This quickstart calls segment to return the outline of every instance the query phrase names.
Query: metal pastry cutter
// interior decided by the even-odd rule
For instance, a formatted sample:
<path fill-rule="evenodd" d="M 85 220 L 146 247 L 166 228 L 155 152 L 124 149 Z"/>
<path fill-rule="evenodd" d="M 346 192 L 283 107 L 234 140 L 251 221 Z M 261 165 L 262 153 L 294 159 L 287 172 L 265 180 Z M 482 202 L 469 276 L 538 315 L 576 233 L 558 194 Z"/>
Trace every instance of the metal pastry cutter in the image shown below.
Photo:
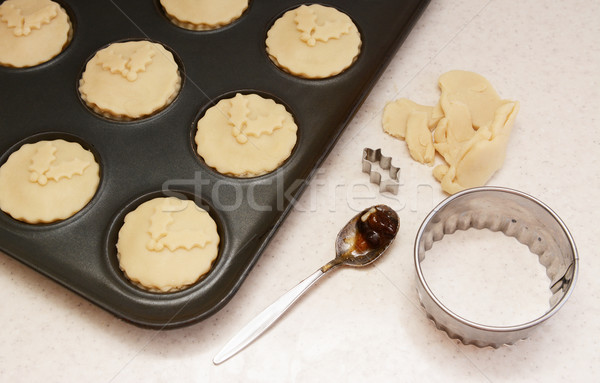
<path fill-rule="evenodd" d="M 370 182 L 379 185 L 380 189 L 380 192 L 388 192 L 394 194 L 398 194 L 399 184 L 398 180 L 400 168 L 396 167 L 391 164 L 392 158 L 385 156 L 381 153 L 381 149 L 374 150 L 370 148 L 366 148 L 363 150 L 362 165 L 362 171 L 369 174 L 370 178 Z M 372 164 L 378 163 L 381 169 L 388 171 L 389 177 L 382 181 L 382 175 L 378 171 L 372 170 Z"/>
<path fill-rule="evenodd" d="M 563 306 L 573 291 L 577 277 L 579 259 L 574 240 L 563 222 L 549 207 L 533 197 L 515 190 L 497 187 L 480 187 L 462 191 L 448 198 L 437 206 L 425 219 L 417 234 L 414 247 L 414 258 L 417 274 L 417 290 L 420 301 L 428 316 L 438 328 L 445 331 L 450 337 L 475 346 L 497 348 L 503 345 L 509 345 L 527 337 L 538 326 L 547 320 Z M 525 323 L 509 326 L 491 326 L 473 322 L 454 313 L 437 298 L 425 280 L 421 265 L 433 243 L 458 230 L 466 230 L 471 228 L 498 231 L 515 238 L 520 242 L 528 246 L 531 252 L 537 255 L 551 281 L 550 288 L 552 295 L 548 311 L 538 318 Z"/>

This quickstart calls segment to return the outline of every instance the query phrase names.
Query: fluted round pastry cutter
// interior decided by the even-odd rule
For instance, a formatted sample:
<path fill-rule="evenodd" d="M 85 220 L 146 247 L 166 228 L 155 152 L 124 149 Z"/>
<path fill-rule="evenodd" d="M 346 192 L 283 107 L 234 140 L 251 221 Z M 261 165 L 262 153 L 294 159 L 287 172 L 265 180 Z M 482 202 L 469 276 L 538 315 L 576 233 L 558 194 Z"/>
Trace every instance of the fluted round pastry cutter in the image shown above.
<path fill-rule="evenodd" d="M 426 217 L 417 234 L 414 246 L 414 257 L 417 275 L 417 292 L 428 317 L 434 321 L 436 327 L 444 331 L 452 338 L 480 347 L 490 346 L 496 348 L 514 343 L 529 336 L 534 329 L 554 315 L 565 303 L 573 291 L 578 272 L 578 255 L 574 240 L 562 220 L 546 205 L 530 195 L 511 189 L 495 187 L 481 187 L 466 190 L 449 197 L 441 203 Z M 472 228 L 500 231 L 528 246 L 530 251 L 538 256 L 540 262 L 546 269 L 546 273 L 550 280 L 550 289 L 552 294 L 548 311 L 534 320 L 520 324 L 508 326 L 492 326 L 478 323 L 458 315 L 446 306 L 434 293 L 426 281 L 421 265 L 429 249 L 447 234 L 451 234 L 458 230 L 466 230 Z"/>

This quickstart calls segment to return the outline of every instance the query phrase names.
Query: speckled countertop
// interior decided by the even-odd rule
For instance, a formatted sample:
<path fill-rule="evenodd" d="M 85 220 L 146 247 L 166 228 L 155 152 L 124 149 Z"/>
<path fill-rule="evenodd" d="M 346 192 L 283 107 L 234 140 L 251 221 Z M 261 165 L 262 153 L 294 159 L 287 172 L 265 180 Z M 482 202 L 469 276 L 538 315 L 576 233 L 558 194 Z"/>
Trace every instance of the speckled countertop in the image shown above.
<path fill-rule="evenodd" d="M 593 1 L 433 1 L 296 205 L 237 294 L 224 309 L 203 322 L 182 329 L 162 331 L 140 329 L 122 321 L 7 256 L 0 254 L 0 381 L 93 382 L 312 382 L 316 381 L 523 382 L 597 381 L 600 374 L 600 260 L 597 256 L 597 213 L 600 209 L 600 129 L 597 113 L 600 102 L 600 23 L 600 3 Z M 580 256 L 580 272 L 576 289 L 565 306 L 529 338 L 510 347 L 481 349 L 451 340 L 426 318 L 416 296 L 412 246 L 418 227 L 430 210 L 445 197 L 428 167 L 411 161 L 405 144 L 381 132 L 382 110 L 386 102 L 403 96 L 431 106 L 438 100 L 437 77 L 450 69 L 474 70 L 488 78 L 502 97 L 519 100 L 522 106 L 514 127 L 505 165 L 489 183 L 517 189 L 541 199 L 562 217 L 576 240 Z M 337 230 L 358 210 L 381 201 L 396 208 L 402 221 L 399 237 L 387 254 L 373 266 L 365 269 L 340 269 L 320 281 L 274 328 L 243 352 L 218 367 L 210 360 L 233 334 L 271 302 L 330 259 Z M 364 147 L 382 148 L 402 169 L 399 195 L 380 194 L 361 171 L 360 158 Z M 493 277 L 502 277 L 505 270 L 501 265 L 491 271 Z M 528 303 L 518 294 L 513 294 L 516 305 Z"/>

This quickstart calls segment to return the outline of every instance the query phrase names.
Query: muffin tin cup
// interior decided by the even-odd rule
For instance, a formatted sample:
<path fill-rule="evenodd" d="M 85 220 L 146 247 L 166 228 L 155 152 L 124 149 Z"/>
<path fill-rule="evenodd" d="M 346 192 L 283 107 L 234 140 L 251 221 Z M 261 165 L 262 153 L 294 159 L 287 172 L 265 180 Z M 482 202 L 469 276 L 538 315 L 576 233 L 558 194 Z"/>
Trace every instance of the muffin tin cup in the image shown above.
<path fill-rule="evenodd" d="M 223 175 L 230 178 L 240 180 L 249 179 L 253 179 L 267 176 L 276 172 L 286 171 L 279 169 L 285 168 L 285 165 L 288 160 L 293 157 L 298 147 L 298 143 L 301 139 L 302 132 L 299 128 L 296 134 L 297 138 L 296 143 L 289 156 L 275 169 L 269 172 L 260 175 L 242 176 L 238 176 L 231 174 L 224 174 L 206 164 L 203 158 L 197 152 L 197 145 L 195 139 L 198 123 L 209 109 L 217 105 L 220 100 L 233 98 L 238 93 L 245 95 L 255 94 L 263 98 L 272 100 L 281 105 L 290 113 L 295 121 L 295 113 L 287 103 L 276 96 L 276 95 L 256 89 L 241 89 L 226 92 L 201 106 L 197 115 L 194 119 L 191 126 L 190 137 L 190 143 L 193 151 L 202 165 L 208 168 L 216 174 Z"/>
<path fill-rule="evenodd" d="M 78 97 L 82 105 L 91 113 L 102 119 L 112 122 L 126 123 L 143 121 L 150 118 L 156 117 L 170 108 L 170 106 L 178 100 L 181 90 L 185 84 L 186 79 L 185 70 L 183 62 L 176 52 L 171 48 L 163 43 L 153 40 L 147 38 L 143 39 L 130 38 L 111 42 L 105 45 L 100 47 L 89 56 L 82 67 L 76 85 Z M 174 60 L 178 67 L 178 72 L 180 79 L 179 88 L 172 98 L 167 104 L 151 113 L 137 118 L 133 118 L 125 116 L 115 116 L 108 112 L 103 111 L 87 103 L 83 98 L 79 89 L 81 80 L 87 64 L 97 53 L 99 51 L 106 48 L 112 44 L 119 43 L 129 42 L 131 41 L 145 41 L 162 45 L 163 47 L 173 55 Z"/>
<path fill-rule="evenodd" d="M 157 315 L 162 315 L 156 312 L 148 312 L 147 306 L 160 302 L 160 309 L 165 311 L 166 315 L 161 320 L 170 326 L 179 325 L 186 322 L 186 307 L 189 301 L 199 294 L 212 294 L 211 289 L 214 279 L 219 277 L 222 268 L 221 263 L 224 253 L 230 252 L 227 246 L 233 233 L 226 227 L 221 217 L 222 213 L 218 211 L 205 199 L 188 190 L 178 189 L 170 190 L 156 190 L 139 196 L 128 202 L 124 207 L 120 209 L 111 222 L 106 233 L 104 244 L 105 275 L 109 278 L 108 284 L 116 286 L 124 297 L 125 302 L 131 301 L 136 302 L 129 310 L 135 310 L 138 318 L 138 324 L 148 324 L 156 320 Z M 159 197 L 172 197 L 191 201 L 208 212 L 217 225 L 217 231 L 220 238 L 219 251 L 216 259 L 212 262 L 211 269 L 205 274 L 199 277 L 197 281 L 181 290 L 170 292 L 162 292 L 150 291 L 129 280 L 120 268 L 116 245 L 118 241 L 119 232 L 123 225 L 125 216 L 143 203 Z M 173 317 L 173 312 L 178 313 L 177 317 Z M 166 306 L 169 310 L 163 310 Z M 148 317 L 142 319 L 143 315 Z"/>
<path fill-rule="evenodd" d="M 254 0 L 249 0 L 248 6 L 242 13 L 239 17 L 235 19 L 228 23 L 213 28 L 203 29 L 197 29 L 194 24 L 190 23 L 182 22 L 178 21 L 175 17 L 168 15 L 165 9 L 161 4 L 160 0 L 154 0 L 156 8 L 162 15 L 165 19 L 174 26 L 183 30 L 196 33 L 205 33 L 216 32 L 220 31 L 225 28 L 234 27 L 236 23 L 238 23 L 249 11 L 253 4 Z"/>
<path fill-rule="evenodd" d="M 100 168 L 99 174 L 100 178 L 98 186 L 94 195 L 87 204 L 71 216 L 64 219 L 60 219 L 52 222 L 31 224 L 14 218 L 5 212 L 0 211 L 0 215 L 4 215 L 3 219 L 9 218 L 17 225 L 21 225 L 28 230 L 35 228 L 50 228 L 68 224 L 72 221 L 76 220 L 95 204 L 101 193 L 103 181 L 102 168 L 102 160 L 98 151 L 86 141 L 80 137 L 75 135 L 56 131 L 48 131 L 35 134 L 19 141 L 7 150 L 0 158 L 0 164 L 4 164 L 12 154 L 19 150 L 23 145 L 36 143 L 42 141 L 51 141 L 60 139 L 79 144 L 84 149 L 90 151 L 93 155 Z"/>
<path fill-rule="evenodd" d="M 74 36 L 67 49 L 54 59 L 38 67 L 22 69 L 0 67 L 0 115 L 0 167 L 12 151 L 26 141 L 54 135 L 79 142 L 93 151 L 100 165 L 102 177 L 98 191 L 89 204 L 73 217 L 54 224 L 32 225 L 17 221 L 5 214 L 0 214 L 0 250 L 17 259 L 124 320 L 140 326 L 160 329 L 180 327 L 205 319 L 223 307 L 235 294 L 318 167 L 323 161 L 428 3 L 422 0 L 366 2 L 328 1 L 324 5 L 334 6 L 351 17 L 361 32 L 363 44 L 360 56 L 347 70 L 331 78 L 318 80 L 297 78 L 277 68 L 265 52 L 266 32 L 277 16 L 303 3 L 296 0 L 270 0 L 252 1 L 248 10 L 230 26 L 210 31 L 189 31 L 172 25 L 155 2 L 142 3 L 131 0 L 110 2 L 68 2 L 69 13 L 75 25 Z M 217 223 L 221 239 L 219 255 L 209 273 L 187 289 L 171 293 L 153 293 L 142 289 L 127 280 L 118 267 L 115 244 L 122 218 L 137 204 L 150 196 L 179 194 L 203 203 Z M 207 106 L 226 95 L 234 95 L 236 91 L 257 93 L 284 105 L 292 114 L 298 127 L 298 139 L 291 155 L 279 168 L 268 174 L 249 178 L 237 178 L 221 174 L 207 166 L 194 150 L 195 123 Z M 89 110 L 79 99 L 78 82 L 87 61 L 99 48 L 116 41 L 142 39 L 158 42 L 171 49 L 179 59 L 184 81 L 176 99 L 162 111 L 150 117 L 129 122 L 115 121 L 101 117 Z"/>
<path fill-rule="evenodd" d="M 56 61 L 64 54 L 68 51 L 71 44 L 73 40 L 77 33 L 77 19 L 72 9 L 68 3 L 64 0 L 52 0 L 65 10 L 66 13 L 69 18 L 69 22 L 72 29 L 69 31 L 68 38 L 61 51 L 56 55 L 48 60 L 35 65 L 24 67 L 15 67 L 11 65 L 0 64 L 0 68 L 9 69 L 25 72 L 30 70 L 34 70 L 42 68 L 51 65 Z"/>
<path fill-rule="evenodd" d="M 354 67 L 356 62 L 361 59 L 362 54 L 363 56 L 364 34 L 360 24 L 356 22 L 353 17 L 344 10 L 344 8 L 333 4 L 329 4 L 314 2 L 309 2 L 305 3 L 300 3 L 291 5 L 287 8 L 282 10 L 279 14 L 273 16 L 267 25 L 265 31 L 265 39 L 264 52 L 271 65 L 284 74 L 292 78 L 305 80 L 310 82 L 327 81 L 332 80 Z M 301 5 L 311 5 L 313 4 L 317 4 L 333 8 L 339 12 L 348 15 L 358 30 L 362 40 L 359 52 L 350 65 L 338 73 L 325 77 L 307 77 L 296 75 L 286 68 L 280 66 L 275 57 L 271 56 L 267 51 L 266 42 L 266 37 L 268 32 L 273 26 L 277 20 L 278 20 L 288 12 L 296 9 Z"/>

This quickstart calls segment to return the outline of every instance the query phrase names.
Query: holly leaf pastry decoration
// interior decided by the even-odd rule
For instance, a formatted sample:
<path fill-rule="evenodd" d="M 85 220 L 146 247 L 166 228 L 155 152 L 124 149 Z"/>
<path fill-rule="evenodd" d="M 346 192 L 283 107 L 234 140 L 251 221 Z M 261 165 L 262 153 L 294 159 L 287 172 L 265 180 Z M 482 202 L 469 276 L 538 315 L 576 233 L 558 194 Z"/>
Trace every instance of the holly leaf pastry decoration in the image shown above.
<path fill-rule="evenodd" d="M 169 226 L 173 223 L 174 220 L 170 211 L 171 207 L 166 200 L 163 204 L 155 208 L 155 212 L 150 219 L 150 225 L 148 231 L 151 237 L 146 246 L 149 251 L 161 251 L 166 247 L 172 252 L 178 249 L 190 250 L 195 247 L 204 248 L 209 240 L 203 229 L 196 229 L 170 230 Z M 181 201 L 186 204 L 184 210 L 190 209 L 194 209 L 194 204 L 187 201 Z"/>
<path fill-rule="evenodd" d="M 303 5 L 296 10 L 296 15 L 295 19 L 297 30 L 301 32 L 300 39 L 308 45 L 312 47 L 315 46 L 317 41 L 327 42 L 329 40 L 333 38 L 338 39 L 344 34 L 349 33 L 352 24 L 346 20 L 325 21 L 323 24 L 317 24 L 317 17 L 314 11 L 310 7 Z"/>
<path fill-rule="evenodd" d="M 135 81 L 138 77 L 138 73 L 145 71 L 147 66 L 152 62 L 152 58 L 156 53 L 152 45 L 148 44 L 140 47 L 133 52 L 130 57 L 126 58 L 112 50 L 103 50 L 98 52 L 98 61 L 104 70 L 108 70 L 112 73 L 118 73 L 131 82 Z"/>
<path fill-rule="evenodd" d="M 231 107 L 229 111 L 229 122 L 232 127 L 232 134 L 240 144 L 245 144 L 248 140 L 248 136 L 259 137 L 263 134 L 272 134 L 275 130 L 283 127 L 284 114 L 280 113 L 271 113 L 267 115 L 260 115 L 254 119 L 249 118 L 250 110 L 248 107 L 248 101 L 243 95 L 238 93 L 235 97 L 231 99 Z"/>
<path fill-rule="evenodd" d="M 51 22 L 58 14 L 59 5 L 55 3 L 50 3 L 33 12 L 23 15 L 21 9 L 14 6 L 9 0 L 0 5 L 0 17 L 3 22 L 6 22 L 8 27 L 13 29 L 13 34 L 18 37 L 21 36 L 27 36 L 35 29 L 41 29 L 42 26 Z"/>
<path fill-rule="evenodd" d="M 31 163 L 28 169 L 30 173 L 30 181 L 37 183 L 42 186 L 46 185 L 49 180 L 59 181 L 63 178 L 69 179 L 76 175 L 82 175 L 85 170 L 90 164 L 89 162 L 76 158 L 67 161 L 63 161 L 56 165 L 52 165 L 56 158 L 54 154 L 57 149 L 52 143 L 48 142 L 39 147 L 31 160 Z"/>

